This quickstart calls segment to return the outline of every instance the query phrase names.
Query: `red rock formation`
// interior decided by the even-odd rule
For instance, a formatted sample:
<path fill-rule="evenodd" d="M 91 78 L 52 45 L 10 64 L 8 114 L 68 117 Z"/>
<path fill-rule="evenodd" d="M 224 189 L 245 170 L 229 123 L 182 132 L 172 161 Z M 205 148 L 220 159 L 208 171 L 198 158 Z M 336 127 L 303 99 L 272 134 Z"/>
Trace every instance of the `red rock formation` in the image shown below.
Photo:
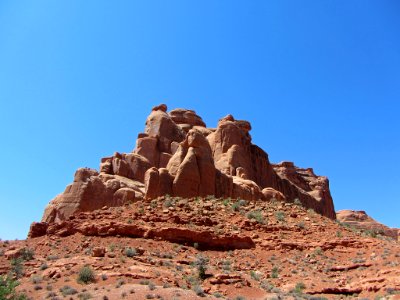
<path fill-rule="evenodd" d="M 391 228 L 378 222 L 369 216 L 367 215 L 365 211 L 345 210 L 341 210 L 336 213 L 337 220 L 344 224 L 356 227 L 356 228 L 368 231 L 372 234 L 379 234 L 387 236 L 392 238 L 396 240 L 400 240 L 400 229 Z"/>
<path fill-rule="evenodd" d="M 118 206 L 136 199 L 152 199 L 166 194 L 182 197 L 208 196 L 238 198 L 249 200 L 263 199 L 267 201 L 273 199 L 292 202 L 297 198 L 308 208 L 312 208 L 317 212 L 335 220 L 335 214 L 327 178 L 314 175 L 312 169 L 301 169 L 288 162 L 274 165 L 269 162 L 268 156 L 261 148 L 252 144 L 250 132 L 251 126 L 249 122 L 235 119 L 230 114 L 220 120 L 216 129 L 209 129 L 200 117 L 193 110 L 175 109 L 168 113 L 166 104 L 162 104 L 154 107 L 146 121 L 145 132 L 138 135 L 136 147 L 132 153 L 116 153 L 110 157 L 102 158 L 100 166 L 100 173 L 87 169 L 79 169 L 75 176 L 74 183 L 68 186 L 64 192 L 53 200 L 46 209 L 42 221 L 51 223 L 65 220 L 75 212 L 90 211 L 106 206 Z"/>

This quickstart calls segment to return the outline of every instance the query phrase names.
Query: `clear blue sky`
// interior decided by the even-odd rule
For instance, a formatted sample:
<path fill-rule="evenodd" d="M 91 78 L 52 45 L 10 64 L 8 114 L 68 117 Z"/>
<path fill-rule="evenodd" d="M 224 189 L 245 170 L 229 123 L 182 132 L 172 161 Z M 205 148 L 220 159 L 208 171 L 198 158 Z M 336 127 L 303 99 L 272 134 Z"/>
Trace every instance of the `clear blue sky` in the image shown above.
<path fill-rule="evenodd" d="M 0 187 L 0 239 L 25 238 L 31 222 L 40 220 L 46 204 L 70 183 L 77 168 L 85 166 L 98 168 L 100 158 L 116 152 L 130 152 L 134 147 L 137 134 L 143 131 L 145 119 L 153 105 L 166 102 L 170 109 L 180 107 L 195 109 L 210 127 L 215 126 L 219 118 L 231 112 L 235 118 L 249 120 L 252 124 L 253 141 L 269 153 L 271 161 L 291 160 L 301 167 L 313 167 L 317 174 L 329 176 L 335 208 L 365 210 L 377 220 L 394 227 L 400 227 L 400 121 L 400 1 L 388 1 L 280 1 L 136 1 L 62 0 L 17 1 L 0 1 L 0 156 L 2 161 Z"/>

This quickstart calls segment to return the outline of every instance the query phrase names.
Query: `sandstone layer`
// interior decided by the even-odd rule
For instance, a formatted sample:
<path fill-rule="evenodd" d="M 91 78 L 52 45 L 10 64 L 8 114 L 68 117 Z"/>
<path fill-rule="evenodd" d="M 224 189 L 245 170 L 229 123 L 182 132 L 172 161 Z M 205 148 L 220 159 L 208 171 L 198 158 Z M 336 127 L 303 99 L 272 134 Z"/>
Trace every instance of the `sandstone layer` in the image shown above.
<path fill-rule="evenodd" d="M 378 222 L 369 216 L 367 214 L 365 211 L 345 210 L 341 210 L 336 213 L 337 220 L 344 224 L 366 231 L 373 235 L 378 235 L 378 234 L 390 237 L 396 240 L 400 240 L 400 229 L 395 228 L 391 228 L 385 225 Z"/>
<path fill-rule="evenodd" d="M 75 213 L 95 210 L 105 206 L 120 206 L 139 199 L 150 200 L 165 195 L 184 198 L 213 196 L 217 198 L 228 198 L 254 201 L 259 200 L 270 201 L 274 199 L 280 201 L 293 202 L 297 199 L 303 206 L 332 219 L 336 217 L 327 177 L 315 175 L 311 168 L 305 169 L 299 168 L 289 161 L 276 164 L 270 163 L 267 153 L 253 143 L 250 133 L 251 125 L 248 121 L 236 120 L 231 114 L 219 120 L 217 128 L 207 128 L 203 120 L 193 110 L 177 109 L 168 112 L 165 103 L 153 108 L 146 121 L 144 132 L 138 135 L 135 149 L 130 153 L 116 153 L 109 157 L 102 158 L 99 171 L 85 168 L 77 170 L 73 183 L 68 186 L 64 192 L 51 201 L 44 213 L 42 221 L 47 223 L 60 222 L 66 220 Z"/>

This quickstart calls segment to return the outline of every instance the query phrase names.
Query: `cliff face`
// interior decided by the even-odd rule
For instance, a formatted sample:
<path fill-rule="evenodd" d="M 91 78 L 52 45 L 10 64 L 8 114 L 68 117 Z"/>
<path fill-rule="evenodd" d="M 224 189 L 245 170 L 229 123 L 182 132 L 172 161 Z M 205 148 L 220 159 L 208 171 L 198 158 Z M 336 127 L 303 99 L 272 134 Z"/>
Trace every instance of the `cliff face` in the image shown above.
<path fill-rule="evenodd" d="M 77 169 L 73 183 L 61 194 L 51 201 L 45 211 L 42 221 L 50 223 L 66 220 L 73 214 L 77 212 L 96 210 L 105 206 L 119 206 L 136 199 L 150 200 L 166 194 L 173 196 L 189 198 L 198 196 L 203 197 L 211 195 L 226 198 L 269 201 L 273 198 L 282 201 L 293 202 L 296 198 L 306 207 L 332 219 L 336 218 L 327 178 L 315 175 L 311 169 L 296 168 L 293 163 L 285 162 L 278 164 L 271 164 L 266 153 L 260 148 L 252 143 L 250 134 L 251 126 L 247 121 L 235 120 L 233 116 L 229 115 L 221 119 L 215 129 L 208 128 L 201 118 L 193 110 L 177 109 L 167 112 L 167 106 L 163 104 L 153 108 L 146 121 L 144 133 L 139 133 L 133 153 L 116 153 L 112 156 L 101 159 L 100 172 L 88 169 Z"/>

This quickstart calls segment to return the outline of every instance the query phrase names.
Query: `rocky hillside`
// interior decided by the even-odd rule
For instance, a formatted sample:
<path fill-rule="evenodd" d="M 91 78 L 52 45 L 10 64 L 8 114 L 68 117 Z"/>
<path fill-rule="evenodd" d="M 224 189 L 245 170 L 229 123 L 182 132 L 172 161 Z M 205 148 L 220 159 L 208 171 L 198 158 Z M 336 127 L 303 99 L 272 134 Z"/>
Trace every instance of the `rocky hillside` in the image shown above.
<path fill-rule="evenodd" d="M 345 210 L 339 210 L 336 214 L 338 221 L 349 226 L 355 227 L 355 228 L 369 232 L 372 235 L 382 235 L 390 237 L 396 240 L 400 240 L 400 229 L 395 228 L 391 228 L 385 225 L 378 222 L 369 216 L 367 215 L 365 211 Z"/>
<path fill-rule="evenodd" d="M 396 299 L 396 293 L 400 292 L 400 245 L 391 239 L 374 238 L 296 204 L 274 201 L 249 201 L 207 197 L 186 198 L 165 196 L 150 201 L 139 200 L 121 207 L 105 207 L 94 211 L 77 213 L 62 222 L 49 224 L 45 227 L 32 225 L 31 238 L 25 241 L 0 242 L 0 273 L 11 273 L 18 277 L 21 284 L 17 289 L 33 299 L 172 299 L 319 299 L 342 299 L 349 297 L 360 299 Z M 14 258 L 24 258 L 18 263 Z"/>
<path fill-rule="evenodd" d="M 130 153 L 115 153 L 113 156 L 102 158 L 99 172 L 91 169 L 80 169 L 76 172 L 73 183 L 67 186 L 64 192 L 51 201 L 44 214 L 42 222 L 51 223 L 66 220 L 75 213 L 95 210 L 103 207 L 120 206 L 130 202 L 144 199 L 148 201 L 164 195 L 180 197 L 212 196 L 218 198 L 242 199 L 252 201 L 260 199 L 267 201 L 274 199 L 289 202 L 299 201 L 304 206 L 332 219 L 336 217 L 327 177 L 316 176 L 311 168 L 304 169 L 298 168 L 291 162 L 283 162 L 279 164 L 271 164 L 266 153 L 260 148 L 252 143 L 250 134 L 251 126 L 248 121 L 236 120 L 230 114 L 219 121 L 217 128 L 207 128 L 201 117 L 191 110 L 177 109 L 167 112 L 167 106 L 163 104 L 153 108 L 146 121 L 144 133 L 139 133 L 135 149 Z"/>

